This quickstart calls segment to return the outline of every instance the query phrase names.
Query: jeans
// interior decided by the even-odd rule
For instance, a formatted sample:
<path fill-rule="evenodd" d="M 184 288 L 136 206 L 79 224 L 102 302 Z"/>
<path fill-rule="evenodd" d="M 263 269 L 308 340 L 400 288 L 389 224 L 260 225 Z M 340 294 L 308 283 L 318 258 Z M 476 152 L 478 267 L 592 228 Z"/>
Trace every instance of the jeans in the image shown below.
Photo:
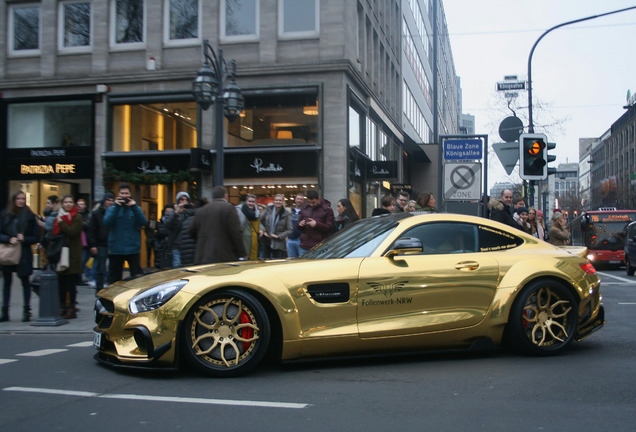
<path fill-rule="evenodd" d="M 173 249 L 172 252 L 172 267 L 174 268 L 178 268 L 182 266 L 181 256 L 181 252 L 177 249 Z"/>
<path fill-rule="evenodd" d="M 123 279 L 123 270 L 124 262 L 127 261 L 129 265 L 130 275 L 131 277 L 143 274 L 143 272 L 140 266 L 140 254 L 133 254 L 129 255 L 109 255 L 109 278 L 108 276 L 109 285 Z"/>
<path fill-rule="evenodd" d="M 287 239 L 287 244 L 286 242 L 287 250 L 287 256 L 291 258 L 299 258 L 301 254 L 300 253 L 300 238 L 296 238 L 298 239 Z"/>

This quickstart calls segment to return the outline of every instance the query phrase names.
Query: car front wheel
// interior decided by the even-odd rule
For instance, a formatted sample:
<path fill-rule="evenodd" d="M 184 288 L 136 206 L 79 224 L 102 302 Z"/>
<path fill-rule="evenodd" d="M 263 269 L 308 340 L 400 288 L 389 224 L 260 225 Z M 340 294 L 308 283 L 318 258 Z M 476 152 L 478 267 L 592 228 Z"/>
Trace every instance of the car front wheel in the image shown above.
<path fill-rule="evenodd" d="M 549 280 L 540 280 L 530 284 L 522 290 L 512 308 L 508 325 L 506 338 L 509 346 L 521 352 L 533 355 L 552 355 L 560 353 L 568 347 L 576 336 L 578 315 L 578 308 L 577 303 L 573 295 L 568 289 L 558 282 Z"/>
<path fill-rule="evenodd" d="M 214 377 L 230 377 L 244 374 L 253 368 L 260 362 L 267 350 L 271 338 L 270 324 L 266 311 L 257 299 L 249 293 L 237 290 L 228 289 L 212 293 L 204 297 L 189 311 L 184 324 L 184 347 L 186 358 L 199 370 Z"/>

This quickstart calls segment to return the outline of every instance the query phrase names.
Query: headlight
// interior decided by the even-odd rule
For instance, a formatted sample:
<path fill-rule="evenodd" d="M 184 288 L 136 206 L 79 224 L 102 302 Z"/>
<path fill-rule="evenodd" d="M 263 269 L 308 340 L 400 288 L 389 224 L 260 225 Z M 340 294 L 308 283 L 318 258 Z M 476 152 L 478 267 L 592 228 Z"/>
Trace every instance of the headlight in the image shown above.
<path fill-rule="evenodd" d="M 178 280 L 169 282 L 156 286 L 137 295 L 132 298 L 129 303 L 129 309 L 132 314 L 136 314 L 142 312 L 152 311 L 162 306 L 166 303 L 179 292 L 181 288 L 187 284 L 188 280 Z"/>

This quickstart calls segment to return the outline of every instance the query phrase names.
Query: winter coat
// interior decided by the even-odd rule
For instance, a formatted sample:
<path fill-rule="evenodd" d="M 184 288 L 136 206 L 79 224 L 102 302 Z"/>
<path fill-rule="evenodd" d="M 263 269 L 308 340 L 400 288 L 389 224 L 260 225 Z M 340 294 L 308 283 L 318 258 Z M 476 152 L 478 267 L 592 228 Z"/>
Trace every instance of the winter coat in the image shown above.
<path fill-rule="evenodd" d="M 54 227 L 53 234 L 56 235 L 60 233 L 66 235 L 70 254 L 69 257 L 70 266 L 65 270 L 57 273 L 63 275 L 70 275 L 79 274 L 83 272 L 82 259 L 82 251 L 83 247 L 82 242 L 83 218 L 79 212 L 71 212 L 70 216 L 64 216 L 56 220 Z M 70 224 L 68 221 L 70 218 Z"/>
<path fill-rule="evenodd" d="M 222 198 L 218 198 L 198 209 L 188 230 L 191 237 L 196 240 L 195 264 L 206 264 L 235 261 L 247 255 L 242 238 L 242 230 L 235 207 Z"/>
<path fill-rule="evenodd" d="M 34 214 L 25 206 L 16 220 L 15 215 L 6 215 L 6 209 L 0 212 L 0 243 L 8 243 L 12 237 L 16 237 L 18 233 L 22 233 L 25 239 L 21 244 L 21 256 L 20 261 L 17 266 L 0 266 L 13 271 L 17 272 L 18 276 L 22 277 L 31 275 L 33 272 L 33 254 L 31 248 L 32 245 L 39 242 L 39 229 Z"/>
<path fill-rule="evenodd" d="M 109 228 L 104 224 L 104 220 L 106 209 L 101 205 L 90 213 L 87 234 L 88 248 L 97 247 L 108 247 Z"/>
<path fill-rule="evenodd" d="M 242 236 L 245 248 L 248 254 L 248 259 L 253 260 L 258 258 L 258 231 L 260 223 L 261 214 L 257 206 L 254 211 L 256 218 L 255 220 L 249 220 L 242 211 L 242 207 L 248 204 L 242 204 L 237 206 L 236 207 L 237 214 L 242 230 Z"/>
<path fill-rule="evenodd" d="M 514 219 L 510 207 L 499 200 L 493 198 L 488 202 L 491 206 L 491 219 L 521 230 L 523 229 Z"/>
<path fill-rule="evenodd" d="M 325 240 L 334 229 L 335 224 L 333 211 L 330 202 L 321 198 L 318 204 L 315 208 L 308 205 L 302 208 L 299 218 L 299 223 L 298 228 L 301 232 L 300 241 L 300 247 L 306 250 L 310 249 L 317 244 Z M 301 226 L 300 222 L 308 219 L 312 219 L 316 221 L 316 226 L 312 228 L 308 225 Z"/>
<path fill-rule="evenodd" d="M 165 218 L 165 224 L 167 229 L 170 233 L 168 237 L 172 239 L 172 250 L 179 250 L 181 253 L 181 262 L 183 266 L 193 265 L 194 261 L 196 246 L 196 240 L 191 237 L 188 232 L 190 226 L 195 216 L 195 209 L 186 209 L 178 214 L 175 212 L 168 213 Z"/>
<path fill-rule="evenodd" d="M 549 243 L 558 246 L 562 246 L 569 245 L 570 241 L 569 229 L 556 226 L 554 223 L 549 230 Z"/>
<path fill-rule="evenodd" d="M 108 253 L 111 255 L 130 255 L 139 254 L 141 249 L 141 229 L 146 225 L 147 220 L 139 206 L 124 206 L 116 204 L 108 208 L 104 217 L 104 224 L 109 228 Z"/>
<path fill-rule="evenodd" d="M 260 224 L 260 230 L 269 235 L 274 234 L 280 238 L 274 238 L 263 236 L 263 242 L 269 242 L 270 249 L 277 250 L 286 250 L 286 240 L 293 230 L 292 228 L 291 217 L 290 213 L 283 206 L 278 213 L 278 219 L 275 224 L 275 228 L 272 232 L 271 226 L 271 222 L 274 217 L 276 210 L 275 205 L 269 205 L 262 218 Z"/>

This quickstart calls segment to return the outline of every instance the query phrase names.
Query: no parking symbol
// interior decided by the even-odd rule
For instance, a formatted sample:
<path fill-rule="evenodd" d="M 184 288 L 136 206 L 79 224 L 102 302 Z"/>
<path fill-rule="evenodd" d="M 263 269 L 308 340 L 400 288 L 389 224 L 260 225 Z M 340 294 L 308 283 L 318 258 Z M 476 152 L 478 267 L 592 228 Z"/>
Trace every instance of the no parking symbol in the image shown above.
<path fill-rule="evenodd" d="M 448 163 L 444 165 L 444 185 L 445 199 L 450 200 L 478 200 L 481 196 L 481 163 Z"/>

